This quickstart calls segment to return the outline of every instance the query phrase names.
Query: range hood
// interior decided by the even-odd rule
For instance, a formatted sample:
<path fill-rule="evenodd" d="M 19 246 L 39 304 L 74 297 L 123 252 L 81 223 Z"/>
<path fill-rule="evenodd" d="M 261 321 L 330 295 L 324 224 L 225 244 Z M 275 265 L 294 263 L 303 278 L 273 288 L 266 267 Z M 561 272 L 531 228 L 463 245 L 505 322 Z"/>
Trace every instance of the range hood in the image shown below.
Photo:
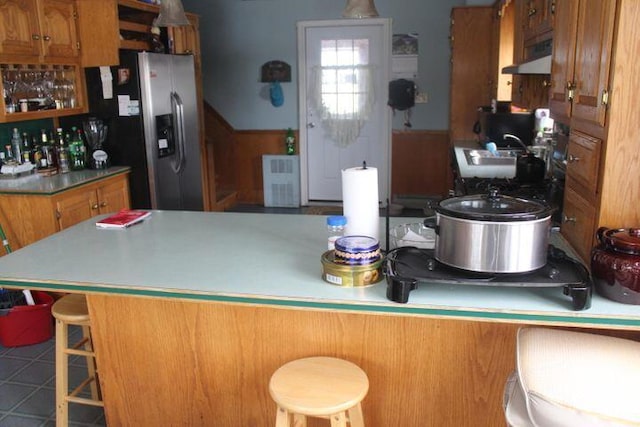
<path fill-rule="evenodd" d="M 511 65 L 506 67 L 502 68 L 502 74 L 551 74 L 551 69 L 552 55 L 547 55 L 542 57 L 518 64 Z"/>

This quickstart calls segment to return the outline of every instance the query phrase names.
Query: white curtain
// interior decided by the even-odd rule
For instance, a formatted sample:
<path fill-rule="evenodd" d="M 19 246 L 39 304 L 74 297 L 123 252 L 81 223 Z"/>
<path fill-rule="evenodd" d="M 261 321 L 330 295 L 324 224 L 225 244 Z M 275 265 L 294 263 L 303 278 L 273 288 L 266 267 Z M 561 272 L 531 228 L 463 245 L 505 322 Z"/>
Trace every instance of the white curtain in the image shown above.
<path fill-rule="evenodd" d="M 350 65 L 346 66 L 337 65 L 333 66 L 317 66 L 312 69 L 309 93 L 311 104 L 318 115 L 324 129 L 328 135 L 339 147 L 346 147 L 356 141 L 363 126 L 369 118 L 372 107 L 375 102 L 373 83 L 373 68 L 369 65 Z"/>

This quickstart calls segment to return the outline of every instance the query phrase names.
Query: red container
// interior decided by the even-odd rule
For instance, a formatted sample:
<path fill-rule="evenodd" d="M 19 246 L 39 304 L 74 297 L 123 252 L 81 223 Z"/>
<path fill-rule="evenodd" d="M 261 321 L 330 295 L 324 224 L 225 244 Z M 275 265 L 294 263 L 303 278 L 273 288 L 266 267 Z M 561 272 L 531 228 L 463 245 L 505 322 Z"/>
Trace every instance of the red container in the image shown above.
<path fill-rule="evenodd" d="M 15 306 L 4 316 L 0 316 L 0 343 L 6 347 L 14 347 L 34 344 L 42 342 L 51 338 L 53 334 L 53 324 L 51 310 L 54 301 L 53 297 L 44 292 L 38 291 L 31 291 L 36 304 Z"/>

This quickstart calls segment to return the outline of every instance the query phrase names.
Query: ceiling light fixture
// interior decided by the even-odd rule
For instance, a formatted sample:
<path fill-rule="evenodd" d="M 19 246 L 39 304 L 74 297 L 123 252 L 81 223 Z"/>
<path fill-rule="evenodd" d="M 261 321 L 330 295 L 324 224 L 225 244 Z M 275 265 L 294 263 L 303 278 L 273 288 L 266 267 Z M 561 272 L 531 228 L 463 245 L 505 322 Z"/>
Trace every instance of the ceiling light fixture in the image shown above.
<path fill-rule="evenodd" d="M 347 3 L 343 11 L 342 17 L 347 18 L 369 18 L 378 17 L 379 15 L 374 4 L 374 0 L 347 0 Z"/>
<path fill-rule="evenodd" d="M 190 24 L 185 14 L 181 0 L 162 0 L 158 17 L 155 22 L 156 25 L 160 27 L 179 26 L 185 26 Z"/>

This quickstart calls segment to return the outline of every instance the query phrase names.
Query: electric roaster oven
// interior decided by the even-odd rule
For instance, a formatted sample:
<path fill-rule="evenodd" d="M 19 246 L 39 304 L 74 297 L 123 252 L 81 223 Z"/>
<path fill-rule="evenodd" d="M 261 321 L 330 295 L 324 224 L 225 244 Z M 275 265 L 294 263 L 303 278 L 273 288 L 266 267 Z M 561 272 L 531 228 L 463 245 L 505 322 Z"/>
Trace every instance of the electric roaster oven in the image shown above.
<path fill-rule="evenodd" d="M 556 210 L 544 201 L 517 197 L 501 194 L 498 189 L 492 188 L 488 192 L 444 199 L 433 206 L 436 215 L 425 220 L 424 225 L 434 229 L 436 237 L 434 249 L 421 249 L 413 247 L 398 247 L 387 252 L 384 268 L 387 281 L 387 299 L 400 303 L 408 303 L 410 293 L 419 287 L 456 284 L 460 285 L 541 288 L 557 288 L 569 299 L 572 310 L 584 310 L 590 308 L 593 285 L 589 272 L 580 262 L 570 257 L 562 250 L 549 244 L 552 212 Z"/>

